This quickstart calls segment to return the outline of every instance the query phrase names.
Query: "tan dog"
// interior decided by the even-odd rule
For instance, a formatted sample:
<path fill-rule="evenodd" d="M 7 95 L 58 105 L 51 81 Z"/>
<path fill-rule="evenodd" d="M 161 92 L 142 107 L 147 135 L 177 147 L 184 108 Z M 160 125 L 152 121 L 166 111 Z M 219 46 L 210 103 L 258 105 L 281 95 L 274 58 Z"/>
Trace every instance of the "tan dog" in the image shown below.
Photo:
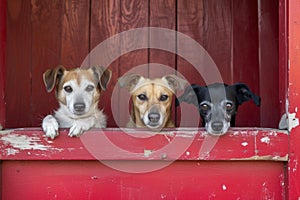
<path fill-rule="evenodd" d="M 56 97 L 60 106 L 58 110 L 56 111 L 54 116 L 50 115 L 46 116 L 43 120 L 42 127 L 47 137 L 54 138 L 58 135 L 58 128 L 70 128 L 69 133 L 70 137 L 82 135 L 81 134 L 85 131 L 93 127 L 100 128 L 106 127 L 106 116 L 98 108 L 98 104 L 102 91 L 106 90 L 106 89 L 111 77 L 111 71 L 100 67 L 92 67 L 88 69 L 82 69 L 78 68 L 71 70 L 67 70 L 62 66 L 55 67 L 57 68 L 47 70 L 43 75 L 45 85 L 48 92 L 51 92 L 56 86 Z"/>
<path fill-rule="evenodd" d="M 174 127 L 174 125 L 171 114 L 172 97 L 176 89 L 180 89 L 183 90 L 185 85 L 188 82 L 184 80 L 175 75 L 167 75 L 161 78 L 149 79 L 137 74 L 130 74 L 122 77 L 118 80 L 121 87 L 127 87 L 129 91 L 132 96 L 133 103 L 131 113 L 131 118 L 127 126 L 132 128 L 135 127 L 147 127 L 154 130 L 160 129 L 166 127 Z"/>

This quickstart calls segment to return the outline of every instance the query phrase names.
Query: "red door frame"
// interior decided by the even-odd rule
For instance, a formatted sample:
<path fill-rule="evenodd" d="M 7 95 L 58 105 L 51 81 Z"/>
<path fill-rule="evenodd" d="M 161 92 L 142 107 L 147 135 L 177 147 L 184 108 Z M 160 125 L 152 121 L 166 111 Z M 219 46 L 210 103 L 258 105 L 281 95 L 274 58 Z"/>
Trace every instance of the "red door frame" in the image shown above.
<path fill-rule="evenodd" d="M 297 0 L 288 0 L 288 36 L 288 55 L 289 67 L 288 76 L 289 82 L 288 91 L 289 109 L 289 113 L 294 113 L 296 118 L 290 120 L 295 126 L 299 117 L 298 110 L 300 103 L 300 77 L 299 79 L 300 71 L 300 49 L 299 51 L 300 43 L 300 2 Z M 298 163 L 300 160 L 300 126 L 298 125 L 290 131 L 290 143 L 289 162 L 288 166 L 289 188 L 288 187 L 289 195 L 289 199 L 300 199 L 300 172 Z"/>

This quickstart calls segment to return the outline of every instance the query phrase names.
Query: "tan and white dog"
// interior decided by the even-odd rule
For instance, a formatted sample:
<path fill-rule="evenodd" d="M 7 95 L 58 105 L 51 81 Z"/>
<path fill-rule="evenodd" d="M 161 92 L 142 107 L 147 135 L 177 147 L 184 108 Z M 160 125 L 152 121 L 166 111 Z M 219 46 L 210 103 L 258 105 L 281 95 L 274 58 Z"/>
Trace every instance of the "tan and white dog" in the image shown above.
<path fill-rule="evenodd" d="M 170 127 L 174 127 L 174 125 L 171 114 L 172 97 L 176 89 L 180 89 L 183 90 L 185 85 L 187 82 L 186 80 L 182 79 L 175 75 L 167 75 L 161 78 L 152 79 L 146 78 L 140 75 L 136 74 L 131 74 L 121 77 L 118 81 L 120 86 L 128 88 L 130 93 L 132 97 L 132 103 L 131 118 L 126 127 L 132 128 L 137 127 L 141 128 L 143 127 L 147 127 L 153 130 L 158 130 L 162 128 Z"/>
<path fill-rule="evenodd" d="M 43 79 L 47 90 L 49 92 L 56 88 L 55 94 L 60 106 L 58 110 L 56 110 L 54 115 L 47 115 L 43 120 L 42 127 L 47 137 L 54 138 L 59 135 L 58 128 L 70 128 L 69 133 L 69 137 L 80 136 L 83 132 L 88 130 L 93 127 L 98 128 L 106 128 L 106 117 L 102 111 L 98 109 L 98 104 L 102 91 L 105 91 L 113 73 L 110 70 L 99 67 L 91 67 L 88 69 L 82 69 L 78 68 L 70 70 L 66 70 L 62 65 L 55 68 L 47 70 L 43 75 Z"/>

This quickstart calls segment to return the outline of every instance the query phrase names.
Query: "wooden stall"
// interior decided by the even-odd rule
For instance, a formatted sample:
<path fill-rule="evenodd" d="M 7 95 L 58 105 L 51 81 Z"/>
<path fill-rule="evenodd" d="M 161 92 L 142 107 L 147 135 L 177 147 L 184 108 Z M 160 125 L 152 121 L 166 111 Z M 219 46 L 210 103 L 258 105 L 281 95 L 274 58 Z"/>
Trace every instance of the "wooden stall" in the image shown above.
<path fill-rule="evenodd" d="M 78 0 L 1 0 L 0 5 L 0 125 L 1 195 L 2 199 L 185 199 L 300 199 L 300 173 L 298 165 L 300 154 L 299 116 L 298 112 L 300 85 L 298 75 L 300 71 L 300 13 L 300 2 L 293 0 L 190 0 L 148 0 Z M 208 64 L 200 61 L 201 70 L 188 58 L 200 55 L 188 42 L 192 41 L 205 50 L 217 68 L 224 83 L 231 84 L 238 82 L 246 83 L 262 99 L 260 108 L 248 101 L 239 107 L 236 126 L 222 137 L 212 137 L 202 128 L 196 108 L 191 105 L 183 105 L 189 115 L 184 115 L 182 108 L 173 106 L 173 115 L 177 128 L 167 129 L 157 133 L 136 129 L 125 129 L 129 108 L 123 98 L 129 93 L 117 85 L 118 78 L 136 69 L 146 76 L 155 77 L 170 73 L 178 73 L 189 82 L 203 85 L 210 84 Z M 54 93 L 47 93 L 43 83 L 42 75 L 47 69 L 62 65 L 68 68 L 85 67 L 89 64 L 98 64 L 93 52 L 113 37 L 116 42 L 98 53 L 99 58 L 115 55 L 105 66 L 114 72 L 108 88 L 104 93 L 99 105 L 108 116 L 108 127 L 104 129 L 93 129 L 78 138 L 68 138 L 68 129 L 60 129 L 60 136 L 53 140 L 45 137 L 41 128 L 42 119 L 58 107 Z M 120 37 L 125 33 L 146 29 L 146 34 L 141 37 Z M 278 130 L 279 121 L 285 113 L 288 130 Z M 166 45 L 166 48 L 150 48 L 153 43 Z M 163 30 L 165 35 L 154 35 L 152 30 Z M 150 45 L 144 49 L 138 45 L 142 42 Z M 170 40 L 169 33 L 174 34 L 174 39 Z M 173 44 L 174 48 L 170 51 L 166 50 Z"/>

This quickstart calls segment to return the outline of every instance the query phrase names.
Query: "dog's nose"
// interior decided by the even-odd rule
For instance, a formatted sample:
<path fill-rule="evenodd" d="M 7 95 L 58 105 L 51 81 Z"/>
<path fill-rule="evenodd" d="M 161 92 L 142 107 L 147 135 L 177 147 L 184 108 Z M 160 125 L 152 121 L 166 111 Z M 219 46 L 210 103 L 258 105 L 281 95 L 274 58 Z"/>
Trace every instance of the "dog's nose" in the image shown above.
<path fill-rule="evenodd" d="M 148 117 L 150 121 L 150 122 L 155 123 L 157 123 L 159 121 L 160 117 L 159 113 L 149 113 Z"/>
<path fill-rule="evenodd" d="M 83 112 L 85 109 L 85 104 L 83 103 L 75 103 L 74 106 L 74 110 L 77 112 Z"/>
<path fill-rule="evenodd" d="M 213 130 L 216 131 L 221 131 L 222 130 L 224 125 L 223 126 L 223 122 L 219 121 L 215 121 L 217 122 L 212 122 L 212 124 L 211 125 Z"/>

